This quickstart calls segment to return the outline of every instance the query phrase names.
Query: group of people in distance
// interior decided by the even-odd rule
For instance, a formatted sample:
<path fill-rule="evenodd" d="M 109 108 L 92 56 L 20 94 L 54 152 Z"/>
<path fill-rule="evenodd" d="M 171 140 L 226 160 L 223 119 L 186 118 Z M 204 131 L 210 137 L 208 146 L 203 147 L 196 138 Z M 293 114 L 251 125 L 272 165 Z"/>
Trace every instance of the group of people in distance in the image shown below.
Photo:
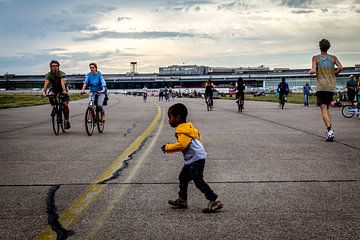
<path fill-rule="evenodd" d="M 187 193 L 189 181 L 194 181 L 195 185 L 205 196 L 209 203 L 207 207 L 202 210 L 205 213 L 215 212 L 223 207 L 223 203 L 218 199 L 218 195 L 211 189 L 204 179 L 203 175 L 207 154 L 202 143 L 202 138 L 198 129 L 192 123 L 187 121 L 188 110 L 183 103 L 178 103 L 171 106 L 168 110 L 168 122 L 171 127 L 175 128 L 176 143 L 162 145 L 161 150 L 165 153 L 183 152 L 185 163 L 179 175 L 179 188 L 178 197 L 174 200 L 169 200 L 168 203 L 172 206 L 178 208 L 188 208 Z M 316 74 L 317 98 L 317 104 L 320 108 L 321 113 L 326 129 L 326 141 L 333 141 L 335 135 L 332 127 L 329 106 L 336 91 L 336 76 L 343 70 L 343 66 L 335 55 L 330 55 L 327 52 L 330 47 L 330 41 L 323 39 L 319 42 L 320 52 L 321 53 L 312 57 L 312 67 L 308 74 Z M 56 61 L 50 61 L 50 71 L 46 76 L 44 87 L 44 96 L 50 82 L 53 86 L 51 95 L 61 92 L 67 97 L 67 92 L 64 79 L 65 75 L 59 68 L 60 64 Z M 106 83 L 102 75 L 97 69 L 97 65 L 92 62 L 89 66 L 91 71 L 87 75 L 83 83 L 82 93 L 88 85 L 91 93 L 98 92 L 104 94 L 106 87 Z M 245 87 L 242 78 L 239 78 L 236 86 L 238 93 L 236 98 L 243 97 Z M 212 98 L 214 86 L 210 78 L 205 88 L 205 95 Z M 65 117 L 67 121 L 67 127 L 70 128 L 68 102 L 69 98 L 64 97 L 63 104 L 66 109 Z M 288 94 L 288 86 L 284 80 L 279 85 L 283 94 Z M 307 96 L 311 92 L 307 84 Z"/>

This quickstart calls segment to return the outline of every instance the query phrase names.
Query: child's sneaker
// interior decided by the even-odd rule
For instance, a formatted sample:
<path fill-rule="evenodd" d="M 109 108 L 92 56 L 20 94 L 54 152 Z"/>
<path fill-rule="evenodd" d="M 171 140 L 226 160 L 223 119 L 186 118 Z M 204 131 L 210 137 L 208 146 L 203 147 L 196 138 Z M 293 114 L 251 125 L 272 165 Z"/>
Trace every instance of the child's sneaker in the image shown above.
<path fill-rule="evenodd" d="M 223 206 L 223 205 L 220 200 L 216 200 L 214 201 L 210 201 L 207 208 L 204 208 L 203 211 L 205 213 L 212 213 L 224 207 Z"/>
<path fill-rule="evenodd" d="M 180 198 L 175 199 L 177 200 L 169 200 L 168 203 L 173 206 L 179 208 L 181 208 L 186 209 L 187 207 L 187 201 Z"/>

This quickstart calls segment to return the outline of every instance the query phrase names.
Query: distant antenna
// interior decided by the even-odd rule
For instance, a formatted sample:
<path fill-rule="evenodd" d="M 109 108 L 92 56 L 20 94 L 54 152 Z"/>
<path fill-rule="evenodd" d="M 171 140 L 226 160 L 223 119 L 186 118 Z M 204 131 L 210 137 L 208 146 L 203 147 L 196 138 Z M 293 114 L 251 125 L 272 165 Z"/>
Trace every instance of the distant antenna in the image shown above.
<path fill-rule="evenodd" d="M 137 62 L 130 62 L 130 73 L 132 74 L 136 74 L 137 72 Z"/>

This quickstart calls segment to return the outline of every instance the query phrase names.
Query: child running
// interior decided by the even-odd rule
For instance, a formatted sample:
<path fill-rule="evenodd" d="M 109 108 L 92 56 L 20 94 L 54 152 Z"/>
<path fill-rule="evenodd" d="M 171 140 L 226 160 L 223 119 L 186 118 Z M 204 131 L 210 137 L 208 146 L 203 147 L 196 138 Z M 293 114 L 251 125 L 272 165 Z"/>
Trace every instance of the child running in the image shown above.
<path fill-rule="evenodd" d="M 204 180 L 203 175 L 205 164 L 205 159 L 207 155 L 202 144 L 202 139 L 198 130 L 194 127 L 192 123 L 186 121 L 188 113 L 186 106 L 180 103 L 177 103 L 170 107 L 168 111 L 168 121 L 171 127 L 175 128 L 175 134 L 177 139 L 177 143 L 163 145 L 161 148 L 164 153 L 170 153 L 182 151 L 184 157 L 185 163 L 179 175 L 179 186 L 180 190 L 178 194 L 178 198 L 175 200 L 169 200 L 168 203 L 173 206 L 179 208 L 187 208 L 187 191 L 189 182 L 193 180 L 196 186 L 205 196 L 210 201 L 207 207 L 203 209 L 203 213 L 210 213 L 220 209 L 224 206 L 218 198 L 218 197 Z"/>

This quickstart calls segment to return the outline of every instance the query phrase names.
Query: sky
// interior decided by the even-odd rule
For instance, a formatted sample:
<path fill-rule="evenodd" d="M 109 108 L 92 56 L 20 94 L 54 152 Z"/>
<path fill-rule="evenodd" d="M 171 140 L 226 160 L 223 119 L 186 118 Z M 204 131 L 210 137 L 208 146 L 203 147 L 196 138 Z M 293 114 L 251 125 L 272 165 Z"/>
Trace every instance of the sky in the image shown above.
<path fill-rule="evenodd" d="M 56 58 L 61 64 L 61 69 L 68 74 L 83 74 L 89 71 L 88 66 L 89 62 L 96 62 L 103 73 L 125 73 L 130 71 L 130 62 L 136 61 L 138 73 L 157 73 L 159 67 L 173 65 L 201 65 L 213 67 L 254 67 L 262 65 L 272 68 L 284 67 L 294 69 L 311 67 L 311 57 L 319 52 L 318 42 L 323 38 L 329 39 L 331 46 L 329 53 L 337 55 L 343 65 L 349 67 L 360 64 L 360 0 L 237 0 L 233 1 L 201 0 L 104 0 L 100 1 L 86 0 L 30 0 L 0 0 L 0 76 L 7 72 L 17 74 L 44 74 L 49 71 L 49 61 Z"/>

